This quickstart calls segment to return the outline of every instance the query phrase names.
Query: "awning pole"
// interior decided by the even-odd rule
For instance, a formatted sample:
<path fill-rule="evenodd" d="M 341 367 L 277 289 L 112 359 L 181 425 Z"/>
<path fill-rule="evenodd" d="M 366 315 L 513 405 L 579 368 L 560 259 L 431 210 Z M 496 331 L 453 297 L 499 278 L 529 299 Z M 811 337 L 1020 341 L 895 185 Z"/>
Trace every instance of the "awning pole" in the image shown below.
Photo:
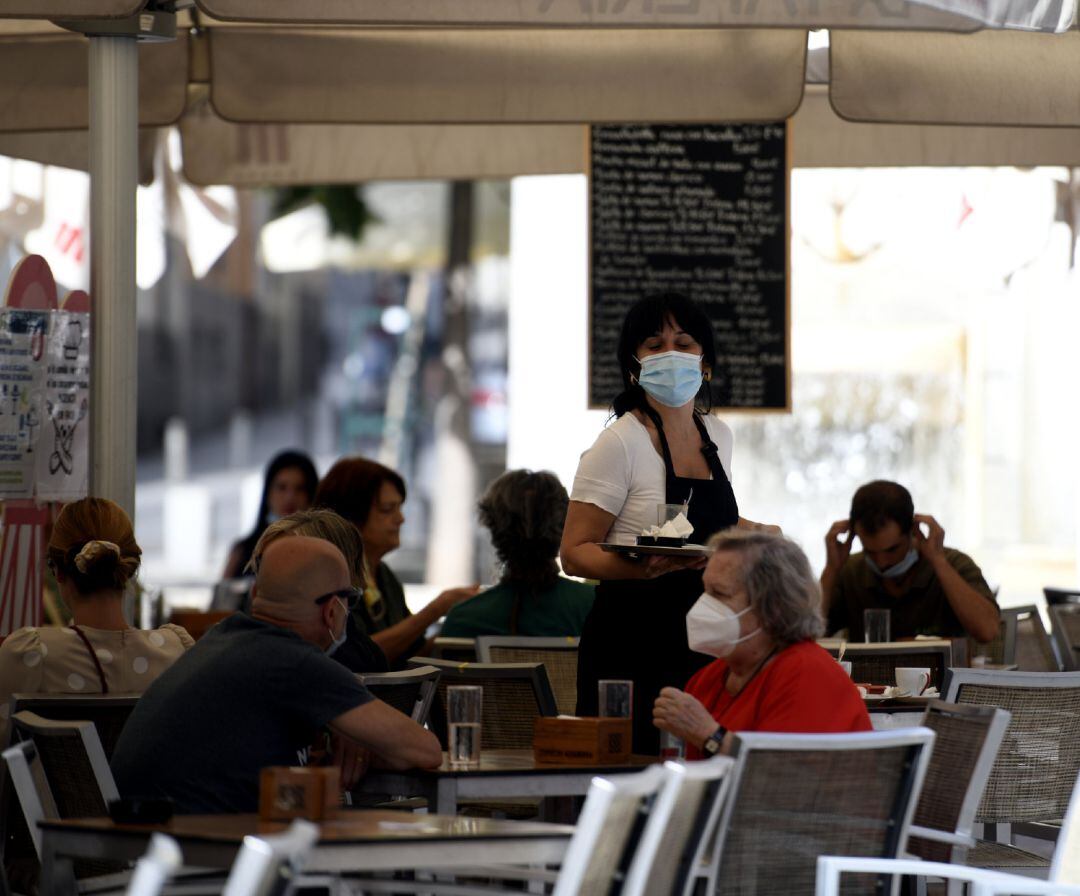
<path fill-rule="evenodd" d="M 91 353 L 89 455 L 89 494 L 114 500 L 134 519 L 137 387 L 136 283 L 135 276 L 137 171 L 138 167 L 138 67 L 137 38 L 133 36 L 91 36 L 89 40 L 91 259 Z"/>

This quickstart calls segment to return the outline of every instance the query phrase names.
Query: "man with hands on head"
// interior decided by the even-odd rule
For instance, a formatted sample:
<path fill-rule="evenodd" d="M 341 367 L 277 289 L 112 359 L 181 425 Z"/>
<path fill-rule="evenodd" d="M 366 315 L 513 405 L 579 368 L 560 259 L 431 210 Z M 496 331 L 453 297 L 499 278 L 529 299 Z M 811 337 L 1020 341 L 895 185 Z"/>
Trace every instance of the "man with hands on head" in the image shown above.
<path fill-rule="evenodd" d="M 327 726 L 333 734 L 344 787 L 349 788 L 364 770 L 369 757 L 390 768 L 437 767 L 443 758 L 437 738 L 403 714 L 371 696 L 352 673 L 326 655 L 345 639 L 346 619 L 359 592 L 351 587 L 350 572 L 342 552 L 326 540 L 292 535 L 271 542 L 261 557 L 253 591 L 251 614 L 237 613 L 215 626 L 145 692 L 126 725 L 111 762 L 119 791 L 125 797 L 168 797 L 181 813 L 250 812 L 257 811 L 259 774 L 263 767 L 306 765 L 310 746 Z"/>
<path fill-rule="evenodd" d="M 999 612 L 992 592 L 974 561 L 962 552 L 944 546 L 944 530 L 932 515 L 916 514 L 909 490 L 894 482 L 879 480 L 861 486 L 853 496 L 849 520 L 835 521 L 826 536 L 826 566 L 820 578 L 828 632 L 847 629 L 849 639 L 861 641 L 864 637 L 863 610 L 882 607 L 891 611 L 891 638 L 896 639 L 925 635 L 952 637 L 968 635 L 980 642 L 991 641 L 999 631 Z M 858 536 L 864 551 L 851 554 L 852 539 Z"/>

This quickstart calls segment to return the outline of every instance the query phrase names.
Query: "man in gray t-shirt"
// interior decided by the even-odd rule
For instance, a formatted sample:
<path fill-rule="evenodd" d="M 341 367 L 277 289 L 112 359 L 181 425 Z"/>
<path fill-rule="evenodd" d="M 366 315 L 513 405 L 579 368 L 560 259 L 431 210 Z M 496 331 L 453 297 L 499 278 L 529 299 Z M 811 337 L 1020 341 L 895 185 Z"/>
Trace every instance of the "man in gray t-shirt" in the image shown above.
<path fill-rule="evenodd" d="M 150 686 L 140 699 L 123 732 L 111 762 L 122 796 L 169 797 L 182 813 L 253 812 L 258 808 L 258 773 L 265 766 L 306 764 L 308 748 L 327 726 L 346 748 L 339 751 L 351 764 L 368 749 L 391 768 L 436 767 L 442 758 L 437 739 L 403 714 L 371 696 L 349 671 L 326 654 L 342 637 L 353 595 L 346 560 L 332 543 L 296 535 L 273 541 L 262 557 L 253 593 L 251 616 L 239 613 L 219 623 Z M 354 777 L 354 768 L 345 768 L 343 777 Z"/>

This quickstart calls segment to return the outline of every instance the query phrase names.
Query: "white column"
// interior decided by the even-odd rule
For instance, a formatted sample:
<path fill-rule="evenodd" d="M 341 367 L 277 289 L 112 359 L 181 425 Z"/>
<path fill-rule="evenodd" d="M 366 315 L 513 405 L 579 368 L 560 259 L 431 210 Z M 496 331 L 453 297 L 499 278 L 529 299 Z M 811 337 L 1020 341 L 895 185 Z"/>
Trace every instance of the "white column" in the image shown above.
<path fill-rule="evenodd" d="M 90 437 L 90 494 L 114 500 L 134 518 L 137 365 L 135 264 L 138 112 L 138 61 L 136 37 L 93 37 L 89 39 L 91 230 L 92 359 Z"/>

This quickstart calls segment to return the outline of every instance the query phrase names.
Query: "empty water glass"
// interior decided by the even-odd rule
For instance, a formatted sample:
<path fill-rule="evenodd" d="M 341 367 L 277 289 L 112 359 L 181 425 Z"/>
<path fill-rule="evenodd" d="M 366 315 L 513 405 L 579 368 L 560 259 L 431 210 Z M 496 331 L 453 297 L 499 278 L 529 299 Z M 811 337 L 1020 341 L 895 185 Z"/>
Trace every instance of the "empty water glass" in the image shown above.
<path fill-rule="evenodd" d="M 480 757 L 482 717 L 482 686 L 449 686 L 447 690 L 447 709 L 449 734 L 448 743 L 449 761 L 452 768 L 478 768 Z"/>
<path fill-rule="evenodd" d="M 864 614 L 864 639 L 866 643 L 876 643 L 889 642 L 891 638 L 891 611 L 887 609 L 865 609 Z"/>
<path fill-rule="evenodd" d="M 632 718 L 633 712 L 633 682 L 629 680 L 599 680 L 598 685 L 599 709 L 599 716 L 603 717 L 626 718 Z"/>

